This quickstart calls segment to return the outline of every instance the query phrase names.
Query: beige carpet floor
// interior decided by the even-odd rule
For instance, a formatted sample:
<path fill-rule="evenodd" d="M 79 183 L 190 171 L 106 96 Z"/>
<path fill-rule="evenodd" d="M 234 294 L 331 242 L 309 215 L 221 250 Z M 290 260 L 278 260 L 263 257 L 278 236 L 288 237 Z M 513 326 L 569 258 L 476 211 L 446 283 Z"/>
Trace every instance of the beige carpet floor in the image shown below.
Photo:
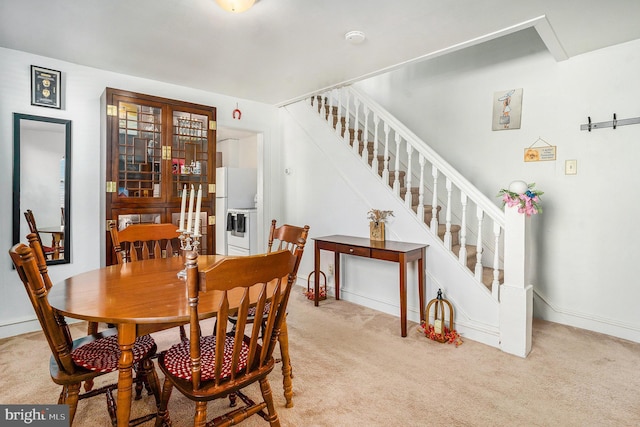
<path fill-rule="evenodd" d="M 534 321 L 533 350 L 526 359 L 506 354 L 497 349 L 469 340 L 458 347 L 431 341 L 420 335 L 415 324 L 411 324 L 408 338 L 399 337 L 399 318 L 342 301 L 325 300 L 318 309 L 302 296 L 302 288 L 295 288 L 289 309 L 290 350 L 294 372 L 294 408 L 285 408 L 279 364 L 269 377 L 282 426 L 640 426 L 640 344 L 549 322 Z M 0 340 L 0 404 L 26 403 L 43 404 L 56 402 L 60 389 L 51 382 L 48 373 L 49 350 L 42 334 L 38 332 Z M 104 396 L 80 401 L 75 426 L 109 426 Z M 174 427 L 192 425 L 193 404 L 174 391 L 169 407 Z M 178 330 L 154 334 L 160 350 L 166 348 L 178 339 Z M 133 415 L 153 410 L 153 398 L 149 396 L 132 404 Z M 241 424 L 249 427 L 268 425 L 261 417 L 255 416 Z M 209 404 L 209 414 L 228 404 L 226 400 Z M 85 330 L 84 323 L 72 326 L 74 336 L 80 336 Z M 256 385 L 248 394 L 260 395 Z"/>

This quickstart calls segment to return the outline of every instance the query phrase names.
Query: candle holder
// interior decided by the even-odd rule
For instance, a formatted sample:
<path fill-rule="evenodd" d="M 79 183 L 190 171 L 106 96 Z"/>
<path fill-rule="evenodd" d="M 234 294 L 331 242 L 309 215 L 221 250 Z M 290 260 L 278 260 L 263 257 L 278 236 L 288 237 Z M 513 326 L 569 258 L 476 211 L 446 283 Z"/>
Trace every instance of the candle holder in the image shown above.
<path fill-rule="evenodd" d="M 181 233 L 178 238 L 180 241 L 180 249 L 182 250 L 183 258 L 184 260 L 187 251 L 194 251 L 197 255 L 199 252 L 198 247 L 200 246 L 200 242 L 201 234 L 193 234 L 192 232 L 179 229 L 177 231 Z M 185 280 L 187 275 L 186 271 L 186 266 L 177 273 L 177 277 Z"/>

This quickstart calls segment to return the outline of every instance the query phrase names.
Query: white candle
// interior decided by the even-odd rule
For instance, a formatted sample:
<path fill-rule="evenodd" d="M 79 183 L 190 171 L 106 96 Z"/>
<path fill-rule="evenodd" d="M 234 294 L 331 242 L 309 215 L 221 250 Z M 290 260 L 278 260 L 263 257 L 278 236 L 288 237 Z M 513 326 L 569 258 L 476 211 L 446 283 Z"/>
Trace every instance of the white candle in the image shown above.
<path fill-rule="evenodd" d="M 181 232 L 185 231 L 184 228 L 185 213 L 186 205 L 186 196 L 187 190 L 186 183 L 183 187 L 182 195 L 181 210 L 179 223 L 179 227 L 178 231 Z"/>
<path fill-rule="evenodd" d="M 186 232 L 188 233 L 191 232 L 192 228 L 193 213 L 194 201 L 194 187 L 192 183 L 191 187 L 189 199 L 189 208 L 188 215 Z"/>
<path fill-rule="evenodd" d="M 196 210 L 195 217 L 194 232 L 194 236 L 198 236 L 197 237 L 201 236 L 200 231 L 200 213 L 201 209 L 202 191 L 202 185 L 200 185 L 198 190 L 197 197 Z"/>

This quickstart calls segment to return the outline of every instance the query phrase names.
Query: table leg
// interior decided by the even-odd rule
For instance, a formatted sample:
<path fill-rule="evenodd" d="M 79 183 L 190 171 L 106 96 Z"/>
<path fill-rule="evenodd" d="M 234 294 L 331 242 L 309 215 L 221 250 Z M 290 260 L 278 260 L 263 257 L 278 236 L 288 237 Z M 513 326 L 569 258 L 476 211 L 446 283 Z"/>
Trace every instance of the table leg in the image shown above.
<path fill-rule="evenodd" d="M 292 370 L 289 353 L 288 338 L 288 333 L 286 317 L 282 323 L 280 334 L 278 338 L 279 342 L 282 361 L 282 366 L 283 382 L 284 394 L 286 402 L 285 408 L 293 408 L 292 395 L 293 395 L 292 386 Z"/>
<path fill-rule="evenodd" d="M 338 300 L 340 299 L 340 294 L 339 296 L 340 288 L 340 253 L 336 251 L 334 254 L 334 275 L 335 295 L 335 299 Z"/>
<path fill-rule="evenodd" d="M 119 369 L 117 401 L 117 423 L 118 427 L 127 427 L 129 423 L 131 407 L 132 388 L 133 378 L 132 374 L 133 358 L 133 347 L 136 337 L 136 325 L 131 323 L 118 324 L 118 341 L 121 352 L 121 355 L 118 364 Z"/>
<path fill-rule="evenodd" d="M 425 273 L 424 269 L 425 249 L 422 249 L 421 252 L 420 257 L 418 260 L 418 284 L 419 300 L 420 320 L 425 322 L 425 312 L 426 308 L 425 301 L 425 296 L 424 279 Z"/>
<path fill-rule="evenodd" d="M 314 306 L 319 306 L 319 295 L 320 287 L 319 282 L 320 260 L 320 250 L 318 246 L 318 242 L 315 242 L 314 261 Z"/>
<path fill-rule="evenodd" d="M 400 305 L 401 327 L 401 336 L 406 338 L 407 334 L 407 293 L 406 286 L 407 268 L 406 255 L 402 252 L 399 257 L 399 271 L 400 293 Z"/>

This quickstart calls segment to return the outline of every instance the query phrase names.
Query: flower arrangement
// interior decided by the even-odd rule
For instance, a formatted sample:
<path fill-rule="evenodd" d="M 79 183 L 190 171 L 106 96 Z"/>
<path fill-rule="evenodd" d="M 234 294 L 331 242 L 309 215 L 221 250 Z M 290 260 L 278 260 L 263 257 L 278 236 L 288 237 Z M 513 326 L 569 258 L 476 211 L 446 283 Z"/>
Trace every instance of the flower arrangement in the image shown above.
<path fill-rule="evenodd" d="M 531 183 L 526 186 L 526 190 L 521 193 L 511 191 L 512 188 L 500 190 L 497 196 L 502 198 L 503 202 L 503 207 L 506 205 L 510 207 L 518 206 L 518 212 L 526 214 L 528 216 L 539 213 L 542 213 L 542 208 L 540 204 L 540 197 L 544 192 L 535 189 L 535 183 Z"/>
<path fill-rule="evenodd" d="M 375 223 L 377 224 L 380 222 L 385 222 L 388 217 L 393 216 L 394 216 L 393 211 L 389 210 L 372 209 L 368 212 L 367 217 L 370 221 Z"/>
<path fill-rule="evenodd" d="M 460 346 L 463 342 L 459 334 L 455 329 L 451 330 L 445 326 L 443 326 L 443 334 L 436 334 L 433 325 L 427 325 L 425 321 L 421 321 L 420 325 L 417 329 L 421 332 L 428 338 L 432 340 L 442 342 L 446 342 L 450 344 L 455 344 L 456 347 Z"/>

